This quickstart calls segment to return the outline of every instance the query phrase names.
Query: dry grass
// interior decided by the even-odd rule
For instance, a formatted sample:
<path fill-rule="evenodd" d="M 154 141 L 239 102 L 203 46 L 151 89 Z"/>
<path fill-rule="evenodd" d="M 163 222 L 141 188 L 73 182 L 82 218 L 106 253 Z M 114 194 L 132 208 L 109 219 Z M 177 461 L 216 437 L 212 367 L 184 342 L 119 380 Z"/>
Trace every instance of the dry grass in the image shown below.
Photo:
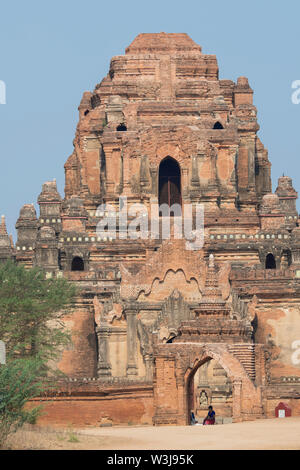
<path fill-rule="evenodd" d="M 77 450 L 98 449 L 102 445 L 106 444 L 107 438 L 101 437 L 92 438 L 84 435 L 80 435 L 72 429 L 55 429 L 43 427 L 40 428 L 31 426 L 25 426 L 9 437 L 4 448 L 11 450 Z"/>

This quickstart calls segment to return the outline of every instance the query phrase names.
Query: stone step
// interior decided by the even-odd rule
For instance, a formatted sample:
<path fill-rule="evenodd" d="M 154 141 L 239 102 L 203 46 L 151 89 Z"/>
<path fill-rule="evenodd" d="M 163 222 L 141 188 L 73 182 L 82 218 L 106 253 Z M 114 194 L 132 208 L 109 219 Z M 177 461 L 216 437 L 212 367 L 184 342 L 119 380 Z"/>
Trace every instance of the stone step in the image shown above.
<path fill-rule="evenodd" d="M 256 376 L 255 369 L 255 345 L 251 344 L 237 344 L 231 345 L 229 347 L 230 352 L 240 361 L 247 373 L 251 380 L 254 381 Z"/>

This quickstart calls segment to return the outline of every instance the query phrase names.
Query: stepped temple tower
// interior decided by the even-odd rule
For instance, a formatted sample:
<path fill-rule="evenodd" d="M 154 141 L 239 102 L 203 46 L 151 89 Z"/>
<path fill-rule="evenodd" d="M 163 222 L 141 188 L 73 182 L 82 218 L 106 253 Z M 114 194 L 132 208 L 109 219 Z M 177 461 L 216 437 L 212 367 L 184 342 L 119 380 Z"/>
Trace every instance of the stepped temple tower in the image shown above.
<path fill-rule="evenodd" d="M 271 167 L 267 151 L 258 137 L 257 109 L 253 104 L 253 92 L 246 77 L 239 77 L 236 82 L 220 78 L 216 56 L 202 53 L 202 49 L 186 34 L 139 34 L 121 56 L 112 57 L 108 74 L 91 92 L 85 92 L 79 106 L 79 120 L 74 141 L 74 151 L 65 163 L 65 197 L 58 193 L 55 181 L 46 182 L 37 200 L 40 208 L 39 215 L 32 204 L 22 206 L 16 226 L 19 235 L 15 245 L 8 236 L 3 217 L 0 229 L 0 260 L 13 259 L 29 268 L 37 265 L 44 269 L 47 277 L 62 276 L 77 285 L 79 294 L 75 305 L 65 317 L 65 325 L 72 333 L 73 344 L 61 354 L 58 366 L 67 376 L 61 381 L 59 393 L 49 401 L 44 396 L 45 413 L 40 420 L 45 422 L 77 425 L 138 424 L 188 424 L 191 410 L 200 418 L 206 414 L 208 405 L 212 404 L 220 422 L 249 420 L 275 416 L 275 408 L 281 400 L 287 402 L 295 415 L 300 415 L 300 228 L 296 205 L 297 195 L 290 177 L 282 175 L 273 194 L 271 183 Z M 185 238 L 173 235 L 177 217 L 169 217 L 171 238 L 162 238 L 161 227 L 166 215 L 159 211 L 159 229 L 155 236 L 145 236 L 144 225 L 136 237 L 126 237 L 128 226 L 136 219 L 129 207 L 143 207 L 147 230 L 150 226 L 150 207 L 160 204 L 190 207 L 192 224 L 196 221 L 195 207 L 201 205 L 204 212 L 203 243 L 196 249 L 189 249 Z M 120 213 L 126 201 L 128 209 L 127 220 L 116 219 L 116 237 L 98 231 L 99 222 L 111 212 Z"/>

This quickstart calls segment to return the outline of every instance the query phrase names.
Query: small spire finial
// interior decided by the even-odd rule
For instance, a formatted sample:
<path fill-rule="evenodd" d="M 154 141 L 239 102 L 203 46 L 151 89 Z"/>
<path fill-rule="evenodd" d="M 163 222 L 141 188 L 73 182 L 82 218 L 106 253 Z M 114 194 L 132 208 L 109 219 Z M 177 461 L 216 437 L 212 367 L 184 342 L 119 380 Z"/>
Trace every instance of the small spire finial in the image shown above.
<path fill-rule="evenodd" d="M 7 235 L 7 231 L 6 226 L 5 216 L 3 214 L 1 217 L 0 234 L 3 235 Z"/>

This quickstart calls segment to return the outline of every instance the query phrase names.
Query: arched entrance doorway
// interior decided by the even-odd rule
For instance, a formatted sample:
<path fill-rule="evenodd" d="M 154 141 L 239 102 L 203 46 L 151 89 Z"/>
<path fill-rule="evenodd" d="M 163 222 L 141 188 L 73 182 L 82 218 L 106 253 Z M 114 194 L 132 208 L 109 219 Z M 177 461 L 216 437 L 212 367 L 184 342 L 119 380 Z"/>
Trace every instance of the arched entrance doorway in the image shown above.
<path fill-rule="evenodd" d="M 166 204 L 170 207 L 174 204 L 181 204 L 181 176 L 180 167 L 176 160 L 170 157 L 166 157 L 160 164 L 159 169 L 159 205 Z"/>
<path fill-rule="evenodd" d="M 200 364 L 189 376 L 187 388 L 187 398 L 188 418 L 190 423 L 191 413 L 193 412 L 197 421 L 201 423 L 207 415 L 208 410 L 208 406 L 212 406 L 216 414 L 216 418 L 218 423 L 228 422 L 232 421 L 232 384 L 225 369 L 214 359 L 207 358 L 205 362 Z"/>
<path fill-rule="evenodd" d="M 197 370 L 206 363 L 214 359 L 225 371 L 232 387 L 232 422 L 257 419 L 263 417 L 262 394 L 261 385 L 265 384 L 265 368 L 264 364 L 265 358 L 263 345 L 255 345 L 255 363 L 259 364 L 259 374 L 254 382 L 250 377 L 243 365 L 237 357 L 240 353 L 244 356 L 244 360 L 248 360 L 245 349 L 245 343 L 236 343 L 232 346 L 225 343 L 207 344 L 176 342 L 169 344 L 157 344 L 155 354 L 154 387 L 154 414 L 153 421 L 154 425 L 171 424 L 188 425 L 190 421 L 190 387 Z M 246 348 L 251 352 L 253 345 L 249 344 Z"/>

